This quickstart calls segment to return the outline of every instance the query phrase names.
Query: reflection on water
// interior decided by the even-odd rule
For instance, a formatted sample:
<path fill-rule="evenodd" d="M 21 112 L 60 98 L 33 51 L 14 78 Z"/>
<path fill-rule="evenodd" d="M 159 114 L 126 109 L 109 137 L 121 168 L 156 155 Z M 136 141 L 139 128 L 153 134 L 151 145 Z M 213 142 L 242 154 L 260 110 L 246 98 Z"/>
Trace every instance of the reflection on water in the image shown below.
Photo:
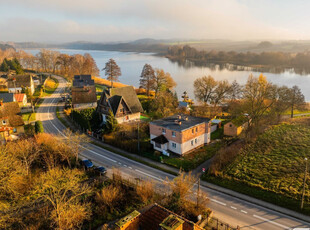
<path fill-rule="evenodd" d="M 95 60 L 100 70 L 102 69 L 109 58 L 114 58 L 121 68 L 122 74 L 120 81 L 126 84 L 133 85 L 137 87 L 139 86 L 139 78 L 143 67 L 145 63 L 151 64 L 155 68 L 161 68 L 170 73 L 177 83 L 176 91 L 179 96 L 186 90 L 193 99 L 193 81 L 199 77 L 211 75 L 218 80 L 222 80 L 226 79 L 231 82 L 236 79 L 240 84 L 244 84 L 251 73 L 257 76 L 261 73 L 267 76 L 267 79 L 279 85 L 286 85 L 290 87 L 297 85 L 302 89 L 307 101 L 310 101 L 310 75 L 305 73 L 308 71 L 297 71 L 293 69 L 277 68 L 272 68 L 268 69 L 264 68 L 257 68 L 241 66 L 229 64 L 206 64 L 198 66 L 189 61 L 180 62 L 178 61 L 172 61 L 164 57 L 156 56 L 149 53 L 138 53 L 128 52 L 106 51 L 81 50 L 58 49 L 58 52 L 70 54 L 79 54 L 90 53 Z M 39 49 L 25 50 L 34 54 L 39 53 Z M 104 71 L 100 72 L 101 77 L 104 77 Z"/>

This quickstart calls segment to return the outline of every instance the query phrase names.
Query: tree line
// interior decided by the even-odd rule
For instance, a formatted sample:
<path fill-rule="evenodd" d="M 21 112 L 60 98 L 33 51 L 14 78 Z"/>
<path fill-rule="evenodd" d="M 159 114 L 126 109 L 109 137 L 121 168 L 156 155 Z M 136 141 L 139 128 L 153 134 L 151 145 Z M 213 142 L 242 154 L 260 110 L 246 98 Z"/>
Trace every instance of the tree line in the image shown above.
<path fill-rule="evenodd" d="M 279 121 L 281 117 L 286 111 L 290 110 L 292 118 L 294 115 L 294 109 L 302 109 L 305 105 L 305 97 L 298 86 L 294 86 L 290 88 L 286 86 L 279 86 L 268 81 L 266 77 L 262 74 L 258 77 L 250 75 L 247 81 L 244 85 L 240 85 L 235 81 L 230 84 L 227 80 L 217 81 L 212 76 L 206 76 L 199 78 L 194 81 L 194 90 L 195 98 L 206 106 L 211 107 L 216 116 L 217 108 L 224 105 L 228 106 L 230 114 L 235 117 L 240 116 L 244 116 L 248 118 L 249 126 L 249 130 L 252 128 L 258 128 L 262 122 L 269 118 L 273 120 Z"/>
<path fill-rule="evenodd" d="M 187 45 L 181 46 L 178 45 L 174 46 L 169 46 L 168 51 L 167 57 L 171 59 L 178 60 L 189 60 L 199 65 L 204 64 L 208 64 L 212 63 L 219 64 L 223 64 L 227 63 L 231 64 L 256 67 L 271 67 L 292 68 L 296 68 L 294 69 L 301 73 L 303 72 L 310 73 L 310 53 L 309 51 L 297 53 L 297 54 L 281 52 L 266 52 L 258 53 L 248 52 L 244 53 L 240 52 L 240 53 L 233 51 L 228 52 L 220 51 L 200 51 L 194 48 Z"/>

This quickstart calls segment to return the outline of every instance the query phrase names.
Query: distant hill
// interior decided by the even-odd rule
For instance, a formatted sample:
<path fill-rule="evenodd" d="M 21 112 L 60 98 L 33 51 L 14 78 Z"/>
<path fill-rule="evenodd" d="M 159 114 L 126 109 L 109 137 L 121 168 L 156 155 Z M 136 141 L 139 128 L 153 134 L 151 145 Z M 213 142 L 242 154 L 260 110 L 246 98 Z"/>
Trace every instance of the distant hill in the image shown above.
<path fill-rule="evenodd" d="M 0 43 L 0 50 L 4 50 L 2 51 L 9 49 L 14 49 L 15 50 L 14 46 L 8 44 L 4 44 Z"/>

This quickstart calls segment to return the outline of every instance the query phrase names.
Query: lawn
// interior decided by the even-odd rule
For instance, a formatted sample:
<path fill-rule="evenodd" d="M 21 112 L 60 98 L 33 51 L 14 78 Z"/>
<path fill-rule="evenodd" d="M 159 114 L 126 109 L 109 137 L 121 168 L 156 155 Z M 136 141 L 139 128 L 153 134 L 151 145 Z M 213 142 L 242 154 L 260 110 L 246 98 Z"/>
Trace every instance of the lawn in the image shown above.
<path fill-rule="evenodd" d="M 221 142 L 217 142 L 215 143 L 209 144 L 198 149 L 192 152 L 181 157 L 165 157 L 164 159 L 164 163 L 165 163 L 172 166 L 177 168 L 181 168 L 186 171 L 189 171 L 194 169 L 207 160 L 213 157 L 223 145 L 223 143 Z"/>
<path fill-rule="evenodd" d="M 256 197 L 271 202 L 276 202 L 276 204 L 297 210 L 299 209 L 305 169 L 305 157 L 310 158 L 310 126 L 305 123 L 285 123 L 280 125 L 274 126 L 258 137 L 254 143 L 250 144 L 243 149 L 237 158 L 220 173 L 218 177 L 212 177 L 208 176 L 204 179 L 218 183 L 222 183 L 221 185 Z M 305 199 L 307 208 L 310 212 L 310 181 L 308 180 L 306 187 Z"/>
<path fill-rule="evenodd" d="M 22 117 L 25 122 L 31 122 L 36 120 L 36 118 L 35 113 L 29 112 L 28 113 L 24 113 L 23 112 Z"/>
<path fill-rule="evenodd" d="M 42 95 L 42 97 L 47 96 L 49 96 L 54 93 L 55 90 L 57 89 L 58 85 L 59 84 L 57 79 L 55 78 L 50 78 L 46 80 L 45 85 L 45 89 Z"/>

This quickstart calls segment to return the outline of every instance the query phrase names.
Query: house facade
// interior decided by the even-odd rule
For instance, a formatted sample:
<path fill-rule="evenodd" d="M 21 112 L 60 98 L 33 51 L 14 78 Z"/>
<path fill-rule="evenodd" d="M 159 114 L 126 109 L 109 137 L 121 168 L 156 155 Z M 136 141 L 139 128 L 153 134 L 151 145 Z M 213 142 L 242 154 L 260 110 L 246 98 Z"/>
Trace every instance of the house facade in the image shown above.
<path fill-rule="evenodd" d="M 30 91 L 28 92 L 32 94 L 35 92 L 35 88 L 33 79 L 31 75 L 16 75 L 14 76 L 9 76 L 8 79 L 8 89 L 9 93 L 22 93 L 22 90 L 27 88 Z"/>
<path fill-rule="evenodd" d="M 237 136 L 241 134 L 243 130 L 247 128 L 248 126 L 248 122 L 246 117 L 242 116 L 238 117 L 229 122 L 224 125 L 224 135 L 229 136 Z"/>
<path fill-rule="evenodd" d="M 163 152 L 163 150 L 168 150 L 174 153 L 181 155 L 185 154 L 210 142 L 211 140 L 211 124 L 209 119 L 205 118 L 189 116 L 184 114 L 177 114 L 172 116 L 151 122 L 150 123 L 150 138 L 154 148 L 156 150 Z"/>
<path fill-rule="evenodd" d="M 100 100 L 98 104 L 97 110 L 101 115 L 102 122 L 106 122 L 107 117 L 111 111 L 119 124 L 132 121 L 136 121 L 140 119 L 140 115 L 143 110 L 142 106 L 138 98 L 134 88 L 131 86 L 125 86 L 127 87 L 115 88 L 111 88 L 107 90 L 103 91 Z"/>
<path fill-rule="evenodd" d="M 91 75 L 76 75 L 75 77 L 74 75 L 73 85 L 71 89 L 72 97 L 72 107 L 75 109 L 80 109 L 93 108 L 97 107 L 97 102 L 96 89 L 95 85 L 94 80 L 91 79 Z"/>

